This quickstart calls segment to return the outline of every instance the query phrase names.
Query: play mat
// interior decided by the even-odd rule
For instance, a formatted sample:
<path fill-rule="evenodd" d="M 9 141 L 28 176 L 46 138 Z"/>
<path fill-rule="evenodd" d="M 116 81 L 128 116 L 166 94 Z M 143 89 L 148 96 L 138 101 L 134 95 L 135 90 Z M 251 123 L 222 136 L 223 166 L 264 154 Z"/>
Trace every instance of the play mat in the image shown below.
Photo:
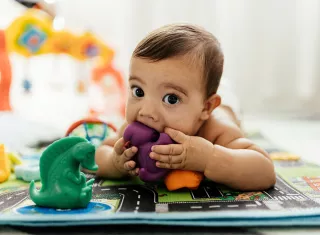
<path fill-rule="evenodd" d="M 167 191 L 163 184 L 147 184 L 142 182 L 137 178 L 113 181 L 96 178 L 93 187 L 93 196 L 87 208 L 72 210 L 58 210 L 38 207 L 30 200 L 28 191 L 29 183 L 19 180 L 12 174 L 9 180 L 0 185 L 0 224 L 13 225 L 42 226 L 56 226 L 94 224 L 153 224 L 176 225 L 242 226 L 273 225 L 315 225 L 320 223 L 320 166 L 306 162 L 298 157 L 276 148 L 258 132 L 247 135 L 251 139 L 271 153 L 276 167 L 277 175 L 277 182 L 275 187 L 264 191 L 250 192 L 241 192 L 232 190 L 226 187 L 207 180 L 203 181 L 200 187 L 196 190 L 185 189 L 172 192 Z M 88 179 L 96 176 L 92 174 L 86 174 Z"/>

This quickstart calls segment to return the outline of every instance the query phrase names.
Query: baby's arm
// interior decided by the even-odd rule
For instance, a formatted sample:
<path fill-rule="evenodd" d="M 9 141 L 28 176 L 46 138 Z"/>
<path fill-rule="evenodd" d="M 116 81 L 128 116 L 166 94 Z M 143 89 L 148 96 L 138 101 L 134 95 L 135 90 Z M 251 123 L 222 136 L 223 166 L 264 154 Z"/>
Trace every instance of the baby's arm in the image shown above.
<path fill-rule="evenodd" d="M 96 172 L 97 176 L 105 177 L 110 178 L 121 178 L 129 175 L 131 168 L 134 169 L 135 165 L 133 161 L 130 161 L 132 157 L 133 157 L 135 153 L 131 148 L 124 151 L 124 142 L 122 137 L 125 129 L 128 123 L 124 123 L 118 132 L 117 136 L 109 138 L 104 141 L 101 146 L 97 148 L 95 155 L 95 160 L 98 167 L 98 171 Z"/>
<path fill-rule="evenodd" d="M 228 121 L 218 120 L 213 118 L 207 128 L 209 129 L 206 130 L 216 134 L 211 136 L 214 144 L 213 152 L 213 156 L 209 157 L 204 173 L 206 177 L 216 182 L 224 184 L 236 189 L 247 190 L 264 190 L 274 185 L 276 180 L 273 163 L 266 152 L 244 136 L 244 134 L 238 126 L 232 122 Z"/>

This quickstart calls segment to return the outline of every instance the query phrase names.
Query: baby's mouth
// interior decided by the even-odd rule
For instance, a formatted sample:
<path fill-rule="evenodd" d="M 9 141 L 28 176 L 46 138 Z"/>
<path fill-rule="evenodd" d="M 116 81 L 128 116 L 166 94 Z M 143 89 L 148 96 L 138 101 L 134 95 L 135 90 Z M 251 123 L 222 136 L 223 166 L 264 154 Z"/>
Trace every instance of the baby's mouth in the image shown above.
<path fill-rule="evenodd" d="M 149 123 L 144 122 L 140 121 L 136 121 L 139 122 L 148 127 L 155 130 L 156 131 L 160 133 L 164 131 L 163 130 L 159 130 L 161 129 L 155 127 L 151 125 L 149 125 Z"/>

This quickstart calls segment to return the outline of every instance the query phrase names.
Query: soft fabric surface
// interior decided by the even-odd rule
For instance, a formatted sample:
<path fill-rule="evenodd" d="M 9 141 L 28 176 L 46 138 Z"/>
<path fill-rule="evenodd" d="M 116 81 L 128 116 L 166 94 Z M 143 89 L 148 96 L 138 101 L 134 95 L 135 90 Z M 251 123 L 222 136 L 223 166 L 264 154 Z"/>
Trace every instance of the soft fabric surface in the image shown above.
<path fill-rule="evenodd" d="M 167 191 L 163 184 L 152 185 L 143 183 L 136 178 L 124 181 L 112 181 L 96 178 L 93 189 L 93 197 L 87 208 L 74 210 L 58 210 L 38 207 L 29 199 L 28 190 L 28 183 L 17 180 L 13 174 L 8 182 L 0 184 L 0 223 L 8 225 L 49 226 L 79 225 L 90 224 L 152 224 L 175 225 L 240 226 L 255 226 L 262 225 L 266 226 L 309 225 L 319 224 L 320 218 L 320 195 L 318 185 L 320 174 L 320 166 L 300 160 L 296 161 L 274 161 L 278 172 L 276 187 L 260 192 L 241 192 L 229 189 L 224 186 L 205 180 L 198 190 L 180 190 L 173 192 Z M 247 135 L 262 145 L 270 152 L 281 151 L 258 132 L 252 132 Z M 87 174 L 88 179 L 95 176 Z M 38 181 L 37 186 L 41 186 Z"/>

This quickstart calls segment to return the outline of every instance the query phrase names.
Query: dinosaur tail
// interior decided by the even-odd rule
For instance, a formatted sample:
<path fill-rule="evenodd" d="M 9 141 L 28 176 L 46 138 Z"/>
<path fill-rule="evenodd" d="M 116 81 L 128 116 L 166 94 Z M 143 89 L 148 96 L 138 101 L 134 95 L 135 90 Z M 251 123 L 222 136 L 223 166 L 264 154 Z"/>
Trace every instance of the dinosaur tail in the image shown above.
<path fill-rule="evenodd" d="M 44 205 L 44 198 L 42 193 L 40 193 L 40 191 L 36 189 L 35 184 L 33 179 L 30 184 L 29 191 L 30 198 L 35 204 L 40 206 Z"/>

